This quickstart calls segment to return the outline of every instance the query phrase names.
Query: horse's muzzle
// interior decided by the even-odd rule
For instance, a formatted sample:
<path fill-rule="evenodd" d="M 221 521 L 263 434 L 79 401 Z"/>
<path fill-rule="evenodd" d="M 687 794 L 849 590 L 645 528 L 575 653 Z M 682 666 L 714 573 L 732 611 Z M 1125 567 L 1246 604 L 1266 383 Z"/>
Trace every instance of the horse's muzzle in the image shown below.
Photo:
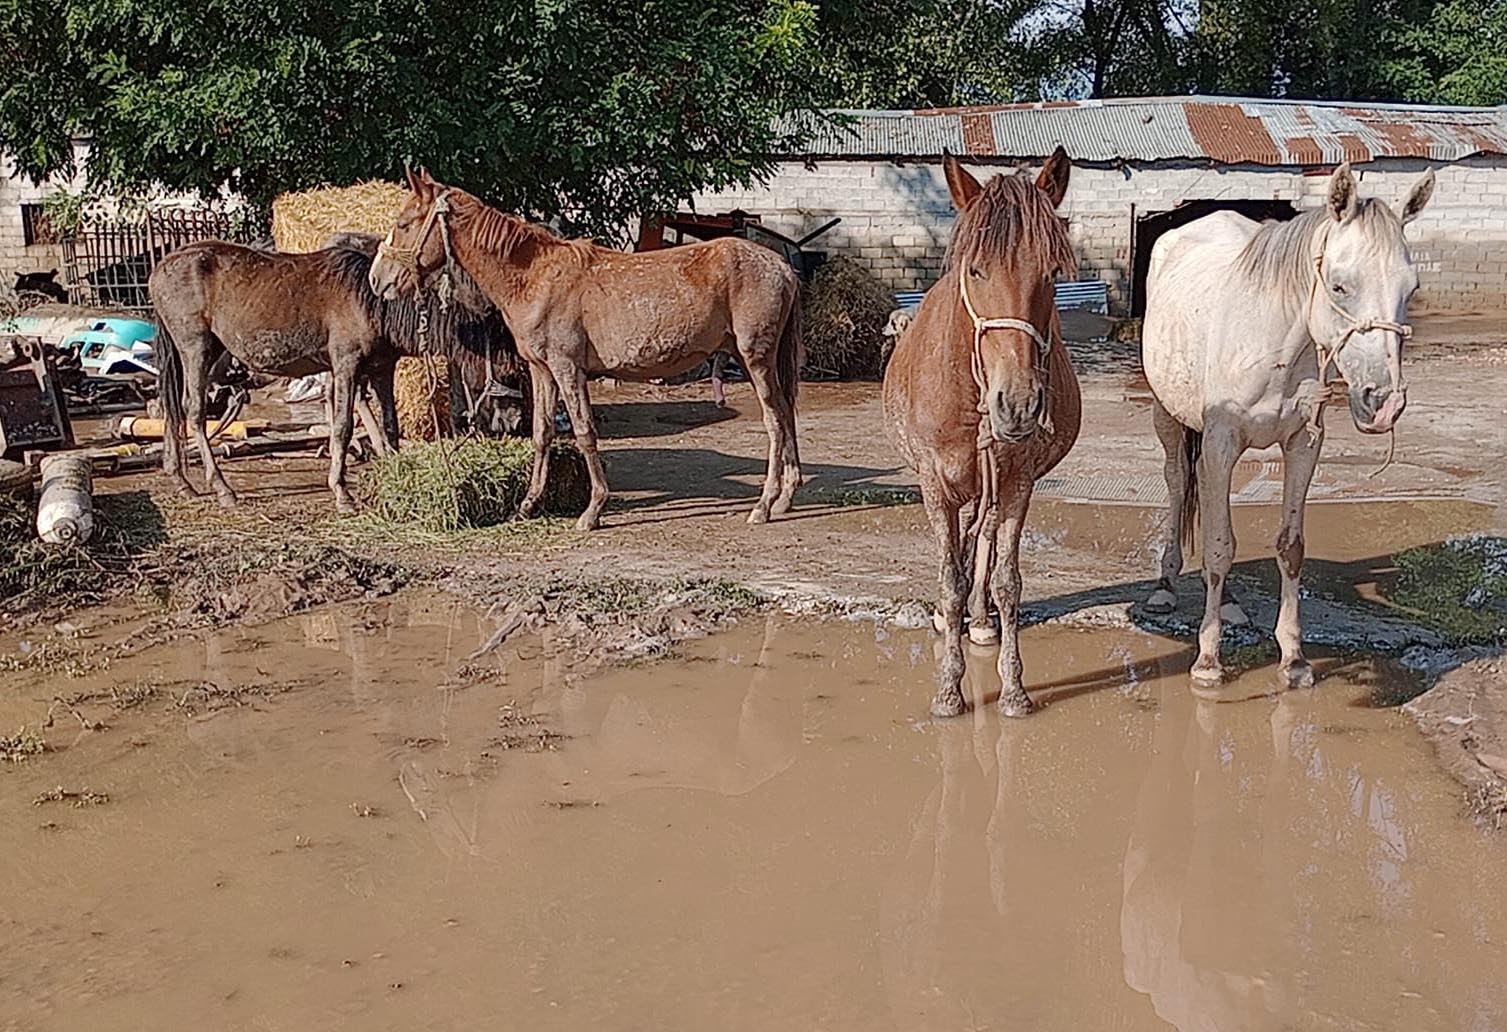
<path fill-rule="evenodd" d="M 1392 431 L 1407 405 L 1406 389 L 1367 386 L 1349 391 L 1348 399 L 1352 417 L 1357 428 L 1364 433 L 1380 434 Z"/>
<path fill-rule="evenodd" d="M 1010 444 L 1020 444 L 1030 439 L 1038 429 L 1046 399 L 1044 389 L 1038 387 L 1029 393 L 1027 402 L 1022 404 L 1006 398 L 1004 391 L 996 390 L 989 393 L 987 407 L 991 434 L 996 442 Z"/>

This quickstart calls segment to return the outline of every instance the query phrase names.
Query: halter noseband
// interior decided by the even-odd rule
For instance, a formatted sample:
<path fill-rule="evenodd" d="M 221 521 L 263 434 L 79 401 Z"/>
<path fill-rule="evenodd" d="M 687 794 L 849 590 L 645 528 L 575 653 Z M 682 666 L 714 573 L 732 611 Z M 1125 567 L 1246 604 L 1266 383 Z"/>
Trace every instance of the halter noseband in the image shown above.
<path fill-rule="evenodd" d="M 1051 342 L 1033 323 L 1012 317 L 983 318 L 972 303 L 967 286 L 968 271 L 960 267 L 958 275 L 960 297 L 973 326 L 972 361 L 972 373 L 980 395 L 978 410 L 981 415 L 987 415 L 985 394 L 986 384 L 983 365 L 982 344 L 985 333 L 991 330 L 1014 330 L 1024 333 L 1033 340 L 1037 347 L 1037 360 L 1034 364 L 1037 373 L 1045 381 L 1048 374 L 1047 358 L 1051 349 Z M 1038 419 L 1039 426 L 1048 433 L 1054 432 L 1049 409 L 1045 405 Z M 982 448 L 988 435 L 981 420 L 979 439 Z"/>
<path fill-rule="evenodd" d="M 444 250 L 444 276 L 441 281 L 440 293 L 442 304 L 448 303 L 448 272 L 452 259 L 452 253 L 447 215 L 451 212 L 448 189 L 436 195 L 412 247 L 398 247 L 393 242 L 394 228 L 377 246 L 377 259 L 391 260 L 405 270 L 414 274 L 418 290 L 422 291 L 422 276 L 419 269 L 419 255 L 437 222 L 440 228 Z"/>
<path fill-rule="evenodd" d="M 1313 255 L 1314 271 L 1310 300 L 1311 307 L 1313 296 L 1322 295 L 1328 306 L 1348 324 L 1341 333 L 1326 344 L 1314 338 L 1319 366 L 1320 384 L 1328 390 L 1342 375 L 1334 380 L 1328 378 L 1329 366 L 1334 363 L 1336 373 L 1340 373 L 1337 362 L 1340 353 L 1352 336 L 1379 330 L 1396 333 L 1400 344 L 1413 336 L 1412 325 L 1385 319 L 1358 318 L 1334 301 L 1324 282 L 1324 253 L 1329 236 L 1326 230 L 1317 252 Z M 1390 372 L 1397 390 L 1402 388 L 1400 346 L 1396 357 L 1389 356 Z M 1333 399 L 1325 397 L 1325 403 Z"/>

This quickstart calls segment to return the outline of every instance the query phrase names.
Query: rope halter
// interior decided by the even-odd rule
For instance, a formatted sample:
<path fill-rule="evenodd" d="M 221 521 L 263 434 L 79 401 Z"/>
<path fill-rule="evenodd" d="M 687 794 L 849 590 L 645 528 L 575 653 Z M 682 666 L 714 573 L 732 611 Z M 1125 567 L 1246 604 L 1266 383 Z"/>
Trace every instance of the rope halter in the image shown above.
<path fill-rule="evenodd" d="M 452 211 L 449 200 L 450 190 L 438 192 L 434 199 L 412 247 L 400 247 L 393 244 L 394 227 L 377 247 L 377 260 L 388 259 L 414 276 L 417 294 L 422 295 L 424 286 L 423 276 L 419 266 L 419 257 L 436 224 L 440 227 L 444 254 L 444 260 L 436 290 L 442 310 L 448 308 L 453 286 L 450 271 L 453 261 L 453 253 L 447 215 Z M 421 308 L 421 327 L 427 329 L 427 321 Z"/>
<path fill-rule="evenodd" d="M 985 333 L 992 330 L 1014 330 L 1024 333 L 1035 342 L 1037 350 L 1034 366 L 1045 387 L 1048 375 L 1047 357 L 1051 349 L 1051 341 L 1031 322 L 1011 317 L 983 318 L 972 303 L 967 287 L 968 271 L 960 267 L 958 274 L 960 297 L 973 326 L 972 359 L 972 374 L 980 395 L 977 409 L 982 417 L 987 415 L 986 383 L 982 351 L 982 345 Z M 1053 432 L 1049 406 L 1044 405 L 1038 417 L 1038 425 L 1048 433 Z M 981 419 L 979 438 L 981 448 L 985 447 L 989 436 L 984 420 Z"/>

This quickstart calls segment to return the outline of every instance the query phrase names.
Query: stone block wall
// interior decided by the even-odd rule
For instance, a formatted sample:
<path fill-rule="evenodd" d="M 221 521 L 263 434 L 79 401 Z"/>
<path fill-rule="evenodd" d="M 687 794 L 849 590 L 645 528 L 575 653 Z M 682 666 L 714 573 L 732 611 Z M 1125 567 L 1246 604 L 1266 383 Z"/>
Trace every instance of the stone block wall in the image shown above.
<path fill-rule="evenodd" d="M 702 195 L 694 201 L 703 214 L 739 209 L 761 216 L 766 225 L 797 238 L 837 215 L 844 221 L 810 246 L 858 259 L 894 290 L 925 289 L 939 276 L 942 258 L 955 216 L 939 163 L 905 163 L 889 161 L 831 161 L 809 165 L 786 161 L 763 189 Z M 1173 209 L 1184 201 L 1255 200 L 1288 201 L 1301 211 L 1322 205 L 1328 173 L 1308 175 L 1302 169 L 1253 166 L 1219 167 L 1164 165 L 1114 168 L 1075 167 L 1061 212 L 1067 217 L 1080 260 L 1080 277 L 1102 279 L 1109 287 L 1112 309 L 1123 314 L 1130 302 L 1133 225 L 1137 217 Z M 1507 310 L 1507 158 L 1481 156 L 1435 167 L 1437 184 L 1430 206 L 1407 231 L 1422 282 L 1414 309 L 1452 312 Z M 1397 160 L 1358 166 L 1363 196 L 1378 196 L 1398 206 L 1429 163 Z M 1010 169 L 993 165 L 970 167 L 981 179 Z"/>

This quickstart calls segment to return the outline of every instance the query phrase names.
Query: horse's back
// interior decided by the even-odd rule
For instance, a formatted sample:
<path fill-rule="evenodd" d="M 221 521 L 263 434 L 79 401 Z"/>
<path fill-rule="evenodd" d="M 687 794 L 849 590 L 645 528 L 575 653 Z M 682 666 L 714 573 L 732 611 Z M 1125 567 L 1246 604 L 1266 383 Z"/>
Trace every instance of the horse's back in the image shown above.
<path fill-rule="evenodd" d="M 1206 375 L 1211 351 L 1224 331 L 1220 318 L 1229 312 L 1228 300 L 1232 286 L 1231 272 L 1241 252 L 1259 227 L 1257 223 L 1233 212 L 1217 212 L 1162 234 L 1154 245 L 1148 269 L 1146 311 L 1142 328 L 1142 359 L 1148 382 L 1159 402 L 1182 424 L 1201 430 L 1206 399 Z"/>

